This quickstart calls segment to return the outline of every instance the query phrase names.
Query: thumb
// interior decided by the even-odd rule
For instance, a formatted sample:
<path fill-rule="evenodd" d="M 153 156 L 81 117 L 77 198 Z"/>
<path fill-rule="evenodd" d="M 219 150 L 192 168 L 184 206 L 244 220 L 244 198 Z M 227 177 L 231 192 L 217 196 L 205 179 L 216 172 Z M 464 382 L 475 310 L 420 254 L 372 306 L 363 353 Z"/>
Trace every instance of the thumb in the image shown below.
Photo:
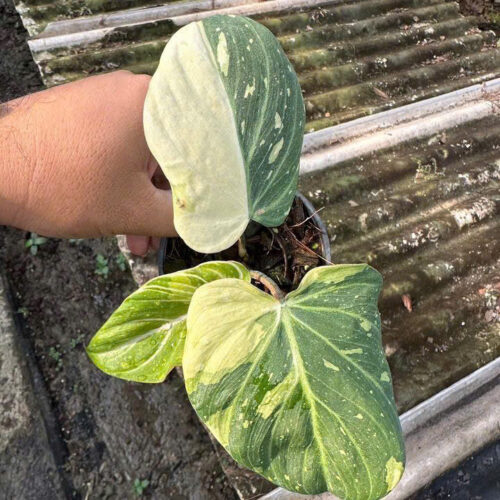
<path fill-rule="evenodd" d="M 127 233 L 132 234 L 156 237 L 177 236 L 173 219 L 173 211 L 172 192 L 168 190 L 159 189 L 152 184 L 149 178 L 146 184 L 142 189 L 137 190 L 135 207 L 133 209 L 133 222 L 129 220 L 132 230 Z"/>

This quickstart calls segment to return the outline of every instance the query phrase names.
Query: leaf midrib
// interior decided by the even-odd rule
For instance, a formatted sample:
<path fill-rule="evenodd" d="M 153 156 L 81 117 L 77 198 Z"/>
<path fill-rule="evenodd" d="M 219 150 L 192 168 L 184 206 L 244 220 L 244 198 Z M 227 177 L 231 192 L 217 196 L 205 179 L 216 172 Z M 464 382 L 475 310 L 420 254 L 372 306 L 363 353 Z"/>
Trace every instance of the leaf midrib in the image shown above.
<path fill-rule="evenodd" d="M 320 450 L 322 466 L 325 478 L 329 491 L 333 491 L 333 487 L 330 483 L 328 473 L 328 466 L 325 462 L 325 453 L 330 454 L 321 444 L 321 436 L 317 428 L 318 424 L 316 418 L 316 402 L 321 405 L 337 420 L 339 424 L 345 431 L 347 436 L 356 450 L 367 472 L 367 476 L 370 488 L 368 497 L 370 498 L 373 491 L 373 483 L 369 468 L 366 462 L 366 458 L 355 441 L 354 438 L 341 419 L 337 414 L 317 397 L 311 388 L 307 376 L 307 371 L 304 366 L 302 361 L 302 357 L 290 323 L 290 317 L 296 319 L 292 313 L 288 312 L 284 317 L 283 323 L 285 327 L 285 332 L 287 336 L 294 360 L 298 369 L 300 382 L 304 390 L 304 394 L 309 401 L 311 406 L 311 420 L 314 434 Z M 341 482 L 345 485 L 340 474 Z M 356 486 L 353 487 L 358 491 Z"/>
<path fill-rule="evenodd" d="M 211 62 L 213 68 L 225 93 L 230 111 L 230 115 L 232 118 L 232 129 L 237 141 L 240 152 L 242 166 L 244 170 L 246 181 L 246 197 L 247 204 L 246 217 L 249 222 L 251 220 L 250 209 L 250 199 L 251 195 L 250 191 L 249 174 L 242 147 L 238 131 L 238 126 L 236 120 L 235 111 L 232 105 L 232 99 L 219 70 L 219 69 L 212 46 L 209 41 L 203 21 L 199 21 L 198 28 Z"/>
<path fill-rule="evenodd" d="M 92 351 L 90 348 L 89 351 L 97 354 L 108 353 L 128 346 L 129 347 L 134 345 L 158 333 L 165 328 L 165 325 L 170 324 L 171 326 L 165 333 L 168 337 L 170 333 L 179 323 L 185 322 L 187 315 L 187 313 L 172 320 L 166 320 L 163 324 L 156 328 L 149 330 L 146 332 L 137 336 L 127 339 L 122 342 L 114 342 L 115 346 L 104 351 Z M 101 344 L 102 347 L 106 346 L 106 343 Z M 125 351 L 123 354 L 129 351 Z"/>
<path fill-rule="evenodd" d="M 299 380 L 304 392 L 304 396 L 308 399 L 311 407 L 311 421 L 314 437 L 319 449 L 321 466 L 327 486 L 330 491 L 334 491 L 333 485 L 330 482 L 328 471 L 328 466 L 325 459 L 325 450 L 317 428 L 315 398 L 313 392 L 305 375 L 305 370 L 297 343 L 290 324 L 289 314 L 283 314 L 283 318 L 282 322 L 284 326 L 284 331 L 289 343 L 293 359 L 298 372 Z"/>

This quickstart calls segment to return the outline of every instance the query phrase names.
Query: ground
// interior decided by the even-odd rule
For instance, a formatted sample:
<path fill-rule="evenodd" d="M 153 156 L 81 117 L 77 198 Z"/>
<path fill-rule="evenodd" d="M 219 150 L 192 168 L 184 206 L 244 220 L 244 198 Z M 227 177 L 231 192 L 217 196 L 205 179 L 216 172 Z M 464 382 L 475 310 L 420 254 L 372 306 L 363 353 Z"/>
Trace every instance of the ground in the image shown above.
<path fill-rule="evenodd" d="M 30 342 L 39 368 L 43 376 L 52 406 L 57 418 L 65 451 L 64 466 L 68 480 L 77 497 L 104 498 L 133 498 L 135 479 L 150 481 L 143 496 L 177 498 L 234 498 L 234 493 L 226 482 L 211 444 L 189 404 L 180 378 L 175 373 L 163 384 L 155 386 L 125 383 L 103 375 L 89 362 L 83 347 L 110 313 L 135 286 L 128 271 L 120 269 L 122 265 L 114 239 L 68 242 L 52 240 L 40 245 L 36 257 L 25 249 L 26 233 L 3 228 L 0 233 L 0 261 L 14 290 L 17 312 L 23 320 L 25 333 Z M 97 262 L 98 254 L 108 261 L 108 273 Z"/>

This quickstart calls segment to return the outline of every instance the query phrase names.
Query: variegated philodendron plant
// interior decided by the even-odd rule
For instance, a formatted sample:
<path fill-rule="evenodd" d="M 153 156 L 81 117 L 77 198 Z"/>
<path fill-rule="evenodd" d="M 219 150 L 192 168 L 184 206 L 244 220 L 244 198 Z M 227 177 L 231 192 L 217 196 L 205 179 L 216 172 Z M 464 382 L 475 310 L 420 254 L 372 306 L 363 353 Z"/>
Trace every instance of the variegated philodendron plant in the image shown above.
<path fill-rule="evenodd" d="M 86 350 L 94 363 L 106 373 L 127 380 L 151 383 L 162 382 L 174 367 L 182 366 L 189 398 L 200 418 L 236 461 L 290 491 L 313 494 L 329 491 L 344 499 L 379 499 L 395 487 L 404 471 L 404 447 L 392 389 L 390 371 L 382 349 L 380 320 L 377 305 L 382 276 L 366 264 L 321 266 L 309 271 L 297 289 L 285 296 L 275 288 L 272 296 L 251 285 L 252 273 L 241 263 L 216 261 L 153 279 L 127 298 L 93 338 Z M 169 41 L 150 85 L 144 108 L 144 126 L 149 147 L 170 181 L 174 199 L 174 220 L 178 233 L 193 250 L 206 253 L 218 252 L 236 243 L 252 220 L 266 226 L 278 226 L 285 220 L 296 192 L 304 122 L 304 106 L 297 77 L 276 39 L 265 27 L 245 17 L 215 16 L 183 27 Z"/>

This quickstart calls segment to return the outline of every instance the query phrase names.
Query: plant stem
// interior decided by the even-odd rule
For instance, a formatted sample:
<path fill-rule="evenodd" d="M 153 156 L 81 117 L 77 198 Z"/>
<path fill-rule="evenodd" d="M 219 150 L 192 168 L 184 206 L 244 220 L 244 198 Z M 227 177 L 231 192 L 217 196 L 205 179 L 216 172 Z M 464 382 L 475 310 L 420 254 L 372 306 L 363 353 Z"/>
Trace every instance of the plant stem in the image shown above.
<path fill-rule="evenodd" d="M 263 273 L 259 271 L 250 271 L 251 278 L 256 281 L 262 284 L 265 288 L 269 290 L 272 296 L 281 302 L 285 298 L 285 294 L 283 292 L 275 282 L 270 278 Z"/>
<path fill-rule="evenodd" d="M 238 252 L 239 256 L 242 260 L 247 261 L 248 259 L 248 254 L 246 249 L 244 236 L 242 236 L 238 241 Z"/>

